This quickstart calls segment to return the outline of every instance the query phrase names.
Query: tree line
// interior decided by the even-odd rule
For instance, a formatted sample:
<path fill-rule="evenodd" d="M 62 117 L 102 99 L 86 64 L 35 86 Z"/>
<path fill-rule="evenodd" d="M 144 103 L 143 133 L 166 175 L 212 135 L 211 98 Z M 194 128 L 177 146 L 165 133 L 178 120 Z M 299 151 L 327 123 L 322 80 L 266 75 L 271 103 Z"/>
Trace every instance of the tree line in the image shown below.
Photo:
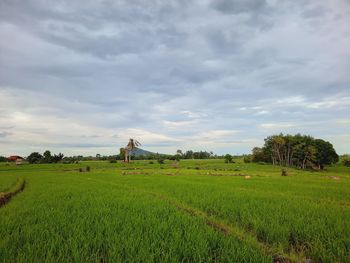
<path fill-rule="evenodd" d="M 50 151 L 48 150 L 46 150 L 42 155 L 38 152 L 34 152 L 29 155 L 26 159 L 28 162 L 32 164 L 37 163 L 59 163 L 57 162 L 63 161 L 62 160 L 64 156 L 62 153 L 52 155 Z"/>
<path fill-rule="evenodd" d="M 350 155 L 343 155 L 340 159 L 330 142 L 320 139 L 316 139 L 311 136 L 298 134 L 294 135 L 289 135 L 279 134 L 270 136 L 264 139 L 264 147 L 253 147 L 252 154 L 243 156 L 245 162 L 253 162 L 257 163 L 261 162 L 276 165 L 301 168 L 301 169 L 314 168 L 323 169 L 325 165 L 330 165 L 336 163 L 340 160 L 343 165 L 350 166 Z M 102 160 L 113 162 L 124 160 L 123 152 L 121 147 L 120 153 L 116 155 L 104 155 L 96 154 L 96 156 L 84 156 L 80 155 L 74 156 L 65 156 L 61 153 L 52 155 L 49 149 L 42 154 L 38 152 L 31 153 L 26 159 L 29 163 L 56 163 L 60 162 L 67 163 L 73 163 L 81 161 Z M 179 161 L 182 159 L 225 159 L 226 163 L 234 162 L 233 159 L 242 156 L 231 156 L 230 154 L 222 155 L 217 155 L 212 152 L 205 151 L 195 151 L 191 150 L 183 151 L 179 149 L 175 154 L 162 154 L 156 153 L 144 155 L 132 156 L 133 160 L 170 160 Z M 8 162 L 8 158 L 0 155 L 0 162 Z"/>
<path fill-rule="evenodd" d="M 219 158 L 223 158 L 223 156 L 218 156 L 213 154 L 213 152 L 203 151 L 204 150 L 198 151 L 188 150 L 184 152 L 182 150 L 178 149 L 174 155 L 170 154 L 150 153 L 151 154 L 141 155 L 137 155 L 132 157 L 133 160 L 157 160 L 162 159 L 175 160 L 179 161 L 181 159 L 200 159 Z M 116 157 L 117 160 L 124 160 L 125 153 L 124 152 L 124 148 L 120 148 L 120 153 Z M 103 157 L 101 155 L 99 159 L 105 158 L 107 157 Z"/>
<path fill-rule="evenodd" d="M 331 143 L 322 139 L 316 139 L 312 136 L 299 134 L 293 135 L 288 135 L 280 134 L 269 136 L 264 139 L 264 146 L 260 148 L 258 147 L 253 148 L 252 155 L 246 157 L 245 161 L 258 162 L 263 162 L 272 163 L 273 165 L 277 165 L 291 167 L 295 167 L 303 169 L 310 168 L 314 168 L 323 169 L 325 165 L 330 165 L 339 162 L 339 157 Z"/>

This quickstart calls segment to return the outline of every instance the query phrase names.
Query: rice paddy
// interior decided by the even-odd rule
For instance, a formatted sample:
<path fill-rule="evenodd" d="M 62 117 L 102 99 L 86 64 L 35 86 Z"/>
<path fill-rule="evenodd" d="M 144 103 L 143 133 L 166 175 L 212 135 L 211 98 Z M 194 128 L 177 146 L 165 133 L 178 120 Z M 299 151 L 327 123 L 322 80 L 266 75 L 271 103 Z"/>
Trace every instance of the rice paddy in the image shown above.
<path fill-rule="evenodd" d="M 168 161 L 162 165 L 145 161 L 135 161 L 130 164 L 101 162 L 82 162 L 78 164 L 47 164 L 19 166 L 0 164 L 0 192 L 7 191 L 22 178 L 26 182 L 24 190 L 12 197 L 11 201 L 0 208 L 0 261 L 5 262 L 146 262 L 310 262 L 350 262 L 350 169 L 342 166 L 329 167 L 326 171 L 316 172 L 287 169 L 288 176 L 282 177 L 280 168 L 269 165 L 246 164 L 238 160 L 232 164 L 225 164 L 223 160 L 182 160 L 178 163 Z M 85 171 L 87 166 L 91 168 L 90 172 Z"/>

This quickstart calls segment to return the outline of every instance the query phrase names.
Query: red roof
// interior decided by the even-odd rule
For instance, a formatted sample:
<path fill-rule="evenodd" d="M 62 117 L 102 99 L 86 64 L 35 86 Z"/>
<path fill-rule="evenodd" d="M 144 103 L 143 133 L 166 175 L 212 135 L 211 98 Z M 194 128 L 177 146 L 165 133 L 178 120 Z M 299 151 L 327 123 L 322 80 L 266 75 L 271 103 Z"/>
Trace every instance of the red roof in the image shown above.
<path fill-rule="evenodd" d="M 16 161 L 18 159 L 25 159 L 20 156 L 16 155 L 13 155 L 7 158 L 9 161 Z"/>

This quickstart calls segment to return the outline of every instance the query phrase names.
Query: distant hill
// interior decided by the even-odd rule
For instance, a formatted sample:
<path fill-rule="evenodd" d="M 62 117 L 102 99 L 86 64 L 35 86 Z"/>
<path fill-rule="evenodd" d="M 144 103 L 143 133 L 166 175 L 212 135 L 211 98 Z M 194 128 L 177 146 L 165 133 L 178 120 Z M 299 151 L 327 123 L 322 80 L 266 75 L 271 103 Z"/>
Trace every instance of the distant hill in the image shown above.
<path fill-rule="evenodd" d="M 130 150 L 130 154 L 133 156 L 137 156 L 135 157 L 143 155 L 144 156 L 151 155 L 155 154 L 155 153 L 141 149 L 142 148 L 136 148 L 138 147 L 134 148 L 131 152 Z"/>

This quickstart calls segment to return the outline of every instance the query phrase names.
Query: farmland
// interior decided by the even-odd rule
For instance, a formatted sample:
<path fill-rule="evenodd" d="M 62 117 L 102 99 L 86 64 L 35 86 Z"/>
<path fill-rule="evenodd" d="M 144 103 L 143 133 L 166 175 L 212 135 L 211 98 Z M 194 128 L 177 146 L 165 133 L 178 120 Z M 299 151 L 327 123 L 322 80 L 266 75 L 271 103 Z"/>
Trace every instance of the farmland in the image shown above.
<path fill-rule="evenodd" d="M 178 163 L 169 161 L 162 165 L 145 161 L 135 161 L 129 164 L 97 161 L 74 164 L 41 164 L 16 166 L 0 164 L 0 192 L 8 189 L 20 178 L 26 179 L 25 189 L 0 208 L 0 261 L 23 262 L 63 261 L 68 262 L 119 262 L 134 261 L 197 262 L 228 261 L 241 262 L 306 261 L 310 259 L 314 262 L 350 262 L 350 169 L 339 165 L 331 167 L 319 172 L 303 171 L 292 168 L 287 169 L 288 176 L 281 177 L 281 169 L 275 166 L 243 163 L 240 159 L 233 163 L 226 163 L 222 160 L 182 160 Z M 91 168 L 90 172 L 85 171 L 87 166 Z"/>

